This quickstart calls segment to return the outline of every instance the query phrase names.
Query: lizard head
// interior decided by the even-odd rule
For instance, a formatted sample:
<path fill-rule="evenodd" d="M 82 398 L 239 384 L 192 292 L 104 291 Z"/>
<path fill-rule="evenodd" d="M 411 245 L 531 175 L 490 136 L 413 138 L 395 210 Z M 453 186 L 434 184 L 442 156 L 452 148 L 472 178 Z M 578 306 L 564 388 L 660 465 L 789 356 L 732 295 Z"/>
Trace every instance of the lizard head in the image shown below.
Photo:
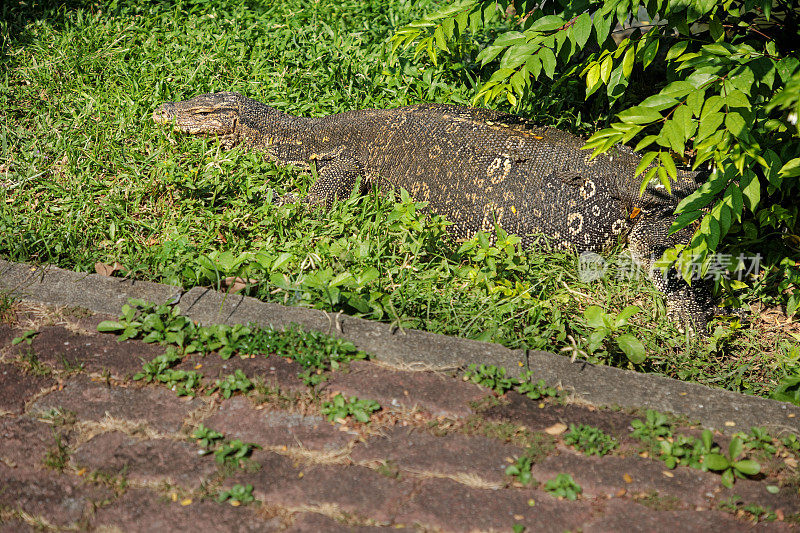
<path fill-rule="evenodd" d="M 202 94 L 186 101 L 164 103 L 153 112 L 153 120 L 160 124 L 172 123 L 176 131 L 192 134 L 206 134 L 229 135 L 234 133 L 239 114 L 241 95 L 229 92 Z"/>

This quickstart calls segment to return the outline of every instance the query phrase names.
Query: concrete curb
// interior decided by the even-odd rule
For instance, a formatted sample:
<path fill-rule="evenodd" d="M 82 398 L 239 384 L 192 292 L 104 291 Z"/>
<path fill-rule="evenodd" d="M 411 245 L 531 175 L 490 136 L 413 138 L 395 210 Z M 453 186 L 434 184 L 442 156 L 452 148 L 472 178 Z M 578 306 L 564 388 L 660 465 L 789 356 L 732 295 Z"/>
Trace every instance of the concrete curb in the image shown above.
<path fill-rule="evenodd" d="M 117 315 L 128 298 L 137 298 L 158 303 L 178 300 L 183 313 L 203 324 L 220 323 L 228 324 L 254 322 L 282 329 L 293 323 L 308 329 L 318 330 L 349 340 L 377 360 L 408 368 L 435 370 L 453 370 L 474 363 L 492 364 L 505 367 L 510 375 L 517 375 L 526 366 L 539 378 L 551 384 L 559 384 L 580 400 L 599 406 L 617 406 L 625 408 L 648 408 L 683 415 L 708 427 L 731 433 L 757 426 L 800 433 L 800 407 L 794 405 L 683 382 L 669 378 L 580 362 L 572 363 L 567 357 L 539 351 L 511 350 L 497 344 L 452 337 L 415 330 L 400 330 L 389 325 L 344 315 L 297 307 L 288 307 L 238 295 L 228 295 L 210 289 L 194 288 L 185 293 L 178 287 L 70 271 L 50 266 L 39 267 L 0 260 L 0 290 L 21 299 L 53 305 L 83 307 L 97 313 Z"/>

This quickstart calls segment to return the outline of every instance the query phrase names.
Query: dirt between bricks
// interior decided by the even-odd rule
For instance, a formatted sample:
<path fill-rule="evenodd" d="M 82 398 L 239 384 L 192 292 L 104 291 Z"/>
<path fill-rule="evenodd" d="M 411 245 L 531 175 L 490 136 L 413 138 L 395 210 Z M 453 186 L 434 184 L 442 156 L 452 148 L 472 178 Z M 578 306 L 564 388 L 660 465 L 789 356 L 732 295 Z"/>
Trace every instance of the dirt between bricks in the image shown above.
<path fill-rule="evenodd" d="M 709 531 L 793 530 L 800 524 L 800 479 L 796 457 L 779 453 L 763 464 L 761 473 L 724 488 L 719 474 L 681 466 L 671 469 L 631 434 L 633 419 L 644 419 L 644 412 L 623 411 L 572 402 L 567 394 L 534 400 L 511 391 L 500 395 L 463 379 L 463 369 L 451 375 L 391 367 L 366 360 L 349 363 L 312 388 L 297 377 L 303 368 L 290 358 L 262 355 L 224 360 L 214 354 L 185 356 L 176 368 L 202 372 L 205 384 L 241 370 L 256 386 L 245 393 L 180 396 L 166 384 L 133 379 L 144 363 L 165 352 L 165 347 L 96 332 L 100 321 L 116 319 L 77 308 L 59 308 L 16 302 L 0 322 L 0 531 L 57 530 L 184 531 L 364 531 L 398 529 L 429 531 Z M 350 417 L 330 422 L 319 407 L 336 395 L 374 400 L 382 406 L 365 424 Z M 607 455 L 587 455 L 565 441 L 571 424 L 590 426 L 613 438 L 617 446 Z M 581 490 L 574 499 L 547 489 L 547 483 L 566 473 Z M 505 472 L 522 457 L 529 458 L 530 481 Z M 217 452 L 196 437 L 200 427 L 216 432 Z M 702 429 L 685 420 L 675 422 L 685 433 L 699 435 Z M 726 450 L 730 438 L 715 434 L 715 440 Z M 224 444 L 235 450 L 227 456 L 217 451 Z"/>

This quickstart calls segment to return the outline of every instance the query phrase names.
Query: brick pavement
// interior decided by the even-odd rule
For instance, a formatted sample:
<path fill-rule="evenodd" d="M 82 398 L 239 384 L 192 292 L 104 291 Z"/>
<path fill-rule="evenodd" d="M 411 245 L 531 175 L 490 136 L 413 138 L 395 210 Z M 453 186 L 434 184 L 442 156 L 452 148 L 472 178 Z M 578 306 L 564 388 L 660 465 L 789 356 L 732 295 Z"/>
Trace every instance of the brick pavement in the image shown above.
<path fill-rule="evenodd" d="M 631 436 L 631 420 L 642 415 L 558 399 L 532 400 L 512 392 L 500 397 L 455 375 L 399 369 L 369 361 L 356 361 L 313 390 L 301 383 L 298 363 L 273 356 L 222 360 L 215 354 L 186 356 L 177 369 L 200 369 L 209 381 L 239 370 L 264 384 L 247 395 L 180 397 L 164 385 L 131 380 L 143 363 L 164 352 L 164 348 L 95 332 L 99 321 L 112 318 L 82 311 L 18 303 L 0 326 L 0 531 L 51 529 L 146 531 L 366 531 L 396 529 L 431 531 L 511 531 L 516 524 L 528 531 L 700 531 L 789 530 L 800 525 L 800 475 L 795 457 L 778 455 L 758 478 L 738 480 L 732 489 L 723 488 L 718 474 L 680 466 L 670 471 Z M 383 408 L 367 423 L 330 423 L 320 412 L 320 402 L 338 393 L 376 400 Z M 256 445 L 252 455 L 237 463 L 219 463 L 190 436 L 200 424 L 222 433 L 226 441 L 239 440 Z M 588 457 L 565 443 L 563 425 L 587 423 L 618 439 L 619 445 L 610 455 Z M 559 498 L 546 491 L 543 483 L 566 472 L 583 488 L 576 501 Z M 533 483 L 525 487 L 504 472 L 507 466 L 527 452 L 533 460 Z M 238 505 L 218 501 L 218 495 L 237 486 L 252 485 L 254 502 Z M 12 346 L 12 340 L 30 329 L 40 332 L 31 339 Z M 714 440 L 725 445 L 727 438 L 717 433 Z"/>

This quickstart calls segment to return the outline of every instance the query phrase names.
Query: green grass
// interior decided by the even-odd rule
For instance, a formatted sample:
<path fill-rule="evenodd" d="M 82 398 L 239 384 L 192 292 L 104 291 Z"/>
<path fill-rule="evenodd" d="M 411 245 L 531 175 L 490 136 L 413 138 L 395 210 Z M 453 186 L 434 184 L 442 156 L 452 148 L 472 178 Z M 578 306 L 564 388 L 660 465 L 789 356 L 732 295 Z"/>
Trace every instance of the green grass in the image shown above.
<path fill-rule="evenodd" d="M 402 196 L 373 193 L 337 203 L 329 213 L 269 204 L 270 195 L 307 191 L 313 178 L 266 161 L 260 154 L 242 150 L 222 151 L 213 140 L 176 135 L 149 120 L 158 104 L 212 91 L 235 90 L 296 115 L 320 115 L 358 108 L 398 106 L 426 101 L 468 103 L 479 69 L 471 62 L 418 68 L 405 61 L 388 63 L 385 42 L 393 29 L 417 17 L 427 2 L 282 0 L 247 3 L 219 2 L 69 3 L 4 3 L 1 8 L 0 133 L 0 258 L 50 264 L 81 271 L 93 271 L 96 262 L 124 264 L 121 274 L 185 286 L 218 285 L 227 277 L 239 276 L 252 281 L 247 293 L 265 300 L 344 312 L 414 328 L 499 342 L 508 346 L 580 353 L 591 361 L 647 371 L 763 395 L 800 366 L 794 338 L 760 322 L 737 330 L 719 320 L 717 335 L 710 340 L 688 339 L 666 320 L 662 298 L 649 283 L 611 278 L 587 284 L 577 278 L 577 259 L 572 253 L 516 250 L 513 237 L 502 236 L 496 247 L 483 240 L 465 248 L 447 238 L 445 219 L 427 216 L 422 206 Z M 544 87 L 519 110 L 540 122 L 580 133 L 590 133 L 598 110 L 583 106 L 579 80 L 558 92 Z M 581 316 L 591 304 L 615 313 L 632 304 L 642 309 L 629 325 L 648 351 L 645 363 L 633 365 L 611 341 L 587 351 L 589 328 Z"/>

